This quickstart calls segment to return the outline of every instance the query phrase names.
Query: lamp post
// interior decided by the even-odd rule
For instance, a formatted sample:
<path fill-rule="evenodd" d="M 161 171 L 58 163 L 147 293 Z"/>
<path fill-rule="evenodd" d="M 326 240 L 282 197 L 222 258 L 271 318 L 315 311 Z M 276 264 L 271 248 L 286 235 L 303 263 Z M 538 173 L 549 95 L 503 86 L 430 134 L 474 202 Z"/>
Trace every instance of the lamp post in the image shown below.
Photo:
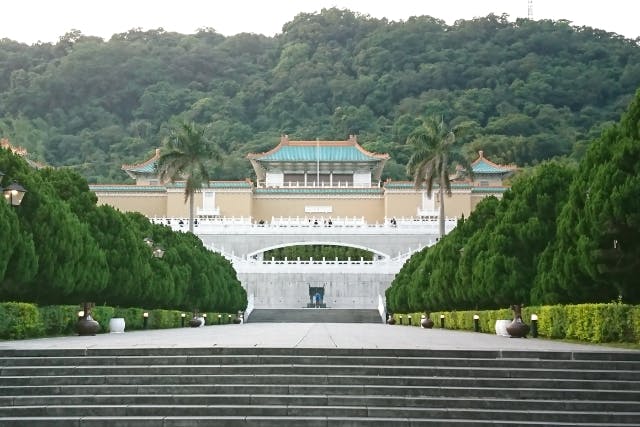
<path fill-rule="evenodd" d="M 538 328 L 537 324 L 538 322 L 538 318 L 537 314 L 533 313 L 535 314 L 531 314 L 531 337 L 533 338 L 537 338 L 538 334 Z"/>
<path fill-rule="evenodd" d="M 24 187 L 16 182 L 14 182 L 5 188 L 0 187 L 6 202 L 13 206 L 19 206 L 21 203 L 24 196 L 27 191 Z"/>
<path fill-rule="evenodd" d="M 480 331 L 479 322 L 479 316 L 478 314 L 474 314 L 473 319 L 474 326 L 474 330 L 475 332 L 479 332 Z"/>
<path fill-rule="evenodd" d="M 143 242 L 152 249 L 152 256 L 156 258 L 162 258 L 164 255 L 165 251 L 162 247 L 158 246 L 154 246 L 154 242 L 152 238 L 151 237 L 147 237 L 143 239 Z"/>
<path fill-rule="evenodd" d="M 144 312 L 143 315 L 143 328 L 146 329 L 147 329 L 148 324 L 148 320 L 149 314 L 148 312 Z"/>
<path fill-rule="evenodd" d="M 185 319 L 186 315 L 185 313 L 181 313 L 181 327 L 184 327 Z"/>
<path fill-rule="evenodd" d="M 445 316 L 446 315 L 442 314 L 440 316 L 440 327 L 443 328 L 445 327 Z"/>
<path fill-rule="evenodd" d="M 163 257 L 165 252 L 163 248 L 159 247 L 155 247 L 153 251 L 153 256 L 156 258 L 161 258 Z"/>

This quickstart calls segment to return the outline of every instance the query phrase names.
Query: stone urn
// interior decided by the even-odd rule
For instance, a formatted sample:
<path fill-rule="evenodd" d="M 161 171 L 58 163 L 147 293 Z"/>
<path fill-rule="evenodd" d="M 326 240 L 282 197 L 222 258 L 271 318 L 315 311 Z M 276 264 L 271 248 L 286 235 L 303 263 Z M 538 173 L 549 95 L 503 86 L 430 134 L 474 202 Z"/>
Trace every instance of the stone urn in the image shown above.
<path fill-rule="evenodd" d="M 194 316 L 191 320 L 190 318 L 189 325 L 192 327 L 199 327 L 204 325 L 204 319 L 201 317 L 196 317 Z"/>
<path fill-rule="evenodd" d="M 125 319 L 120 317 L 114 317 L 109 320 L 109 331 L 112 333 L 124 333 L 125 329 Z"/>
<path fill-rule="evenodd" d="M 85 302 L 82 306 L 84 308 L 79 313 L 79 319 L 76 325 L 76 330 L 79 336 L 88 336 L 95 335 L 99 332 L 100 328 L 99 323 L 92 318 L 91 313 L 91 309 L 94 304 Z"/>
<path fill-rule="evenodd" d="M 423 314 L 421 317 L 421 327 L 424 328 L 431 329 L 434 325 L 434 323 L 431 318 L 430 320 L 430 315 L 428 312 L 427 314 Z"/>
<path fill-rule="evenodd" d="M 520 304 L 510 306 L 513 312 L 514 318 L 512 322 L 506 327 L 507 333 L 513 338 L 521 338 L 526 337 L 530 329 L 529 325 L 525 324 L 522 320 L 522 315 L 521 313 L 522 305 Z"/>
<path fill-rule="evenodd" d="M 392 314 L 389 314 L 387 320 L 387 324 L 391 325 L 395 325 L 396 323 L 396 321 Z"/>

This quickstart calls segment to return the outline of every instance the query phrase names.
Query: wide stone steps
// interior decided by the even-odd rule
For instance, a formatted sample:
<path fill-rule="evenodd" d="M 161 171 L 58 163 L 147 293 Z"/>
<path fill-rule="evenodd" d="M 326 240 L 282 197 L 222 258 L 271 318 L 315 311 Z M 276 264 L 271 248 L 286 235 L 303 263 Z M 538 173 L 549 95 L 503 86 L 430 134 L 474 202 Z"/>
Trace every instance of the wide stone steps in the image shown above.
<path fill-rule="evenodd" d="M 522 410 L 471 408 L 451 408 L 444 406 L 439 408 L 421 407 L 396 407 L 338 406 L 257 405 L 240 405 L 234 404 L 212 405 L 173 405 L 79 405 L 75 406 L 67 405 L 30 406 L 17 408 L 12 411 L 5 411 L 0 408 L 0 417 L 6 414 L 15 417 L 55 417 L 59 416 L 74 417 L 92 416 L 101 417 L 163 416 L 203 417 L 234 416 L 241 414 L 247 416 L 298 417 L 325 417 L 329 414 L 336 417 L 350 417 L 403 418 L 426 419 L 432 418 L 471 419 L 491 421 L 497 419 L 518 421 L 523 419 Z M 554 423 L 560 422 L 605 423 L 615 418 L 620 422 L 638 425 L 639 412 L 559 411 L 539 410 L 528 412 L 526 421 Z"/>
<path fill-rule="evenodd" d="M 170 349 L 0 350 L 0 426 L 6 426 L 293 426 L 342 426 L 531 425 L 640 426 L 640 352 L 530 352 L 508 351 L 420 350 L 209 348 Z"/>
<path fill-rule="evenodd" d="M 374 309 L 342 309 L 320 308 L 304 308 L 300 309 L 254 309 L 246 320 L 249 323 L 382 323 L 382 319 L 378 311 Z"/>

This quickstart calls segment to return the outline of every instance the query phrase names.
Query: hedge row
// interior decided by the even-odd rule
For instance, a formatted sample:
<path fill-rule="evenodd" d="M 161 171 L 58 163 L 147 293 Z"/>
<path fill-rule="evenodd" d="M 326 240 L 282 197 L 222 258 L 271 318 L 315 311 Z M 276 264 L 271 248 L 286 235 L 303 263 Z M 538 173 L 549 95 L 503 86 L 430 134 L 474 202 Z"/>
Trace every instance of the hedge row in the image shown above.
<path fill-rule="evenodd" d="M 522 311 L 523 321 L 530 325 L 531 314 L 536 314 L 538 318 L 538 336 L 556 339 L 571 339 L 593 343 L 623 342 L 640 344 L 640 306 L 635 306 L 617 303 L 604 304 L 557 305 L 549 306 L 536 306 L 524 307 Z M 495 333 L 495 321 L 501 319 L 512 319 L 513 315 L 510 309 L 495 310 L 436 312 L 431 312 L 430 317 L 434 322 L 434 328 L 440 328 L 441 324 L 440 319 L 444 314 L 444 327 L 448 329 L 469 330 L 474 330 L 473 317 L 476 313 L 479 317 L 480 332 Z M 409 319 L 412 326 L 420 326 L 422 313 L 414 313 L 392 314 L 397 324 L 409 325 Z"/>
<path fill-rule="evenodd" d="M 7 302 L 0 304 L 0 339 L 18 339 L 72 335 L 76 333 L 75 328 L 78 319 L 77 314 L 81 307 L 74 305 L 39 307 L 31 303 Z M 101 332 L 108 332 L 109 320 L 114 317 L 120 317 L 125 319 L 126 329 L 127 331 L 144 329 L 144 313 L 148 312 L 147 329 L 159 329 L 176 328 L 182 326 L 182 311 L 170 310 L 147 310 L 139 308 L 117 308 L 105 306 L 94 306 L 90 315 L 100 324 Z M 208 324 L 229 323 L 236 317 L 227 313 L 208 313 Z M 185 313 L 185 326 L 191 317 L 191 313 Z"/>

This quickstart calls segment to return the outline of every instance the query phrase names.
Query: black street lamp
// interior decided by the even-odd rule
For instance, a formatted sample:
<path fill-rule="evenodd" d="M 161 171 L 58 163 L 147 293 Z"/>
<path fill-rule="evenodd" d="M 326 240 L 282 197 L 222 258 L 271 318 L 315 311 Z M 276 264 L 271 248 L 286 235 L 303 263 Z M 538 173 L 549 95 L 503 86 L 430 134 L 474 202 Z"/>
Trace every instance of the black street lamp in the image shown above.
<path fill-rule="evenodd" d="M 473 319 L 474 326 L 474 330 L 475 332 L 479 332 L 480 331 L 479 320 L 479 316 L 478 314 L 474 314 Z"/>
<path fill-rule="evenodd" d="M 153 251 L 153 257 L 157 258 L 161 258 L 163 257 L 165 252 L 163 248 L 159 247 L 155 247 Z"/>
<path fill-rule="evenodd" d="M 14 182 L 7 187 L 3 189 L 0 187 L 3 193 L 6 202 L 13 206 L 19 206 L 21 203 L 24 196 L 27 191 L 24 187 L 16 182 Z"/>
<path fill-rule="evenodd" d="M 152 238 L 148 237 L 146 237 L 143 241 L 146 245 L 152 248 L 152 256 L 156 258 L 162 258 L 164 255 L 165 251 L 162 247 L 158 246 L 154 246 L 154 242 Z"/>

